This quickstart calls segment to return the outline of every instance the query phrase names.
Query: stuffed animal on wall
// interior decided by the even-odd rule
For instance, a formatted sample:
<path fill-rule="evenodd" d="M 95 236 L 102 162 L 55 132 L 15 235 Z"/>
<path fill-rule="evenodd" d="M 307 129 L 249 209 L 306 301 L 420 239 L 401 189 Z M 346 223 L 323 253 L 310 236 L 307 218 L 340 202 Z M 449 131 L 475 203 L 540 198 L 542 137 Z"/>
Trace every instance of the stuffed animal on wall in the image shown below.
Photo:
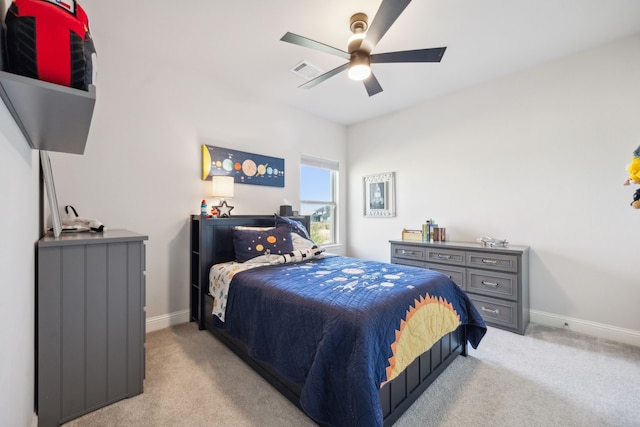
<path fill-rule="evenodd" d="M 640 209 L 640 188 L 636 190 L 633 197 L 633 201 L 631 204 L 632 207 L 636 209 Z"/>
<path fill-rule="evenodd" d="M 87 15 L 75 0 L 14 0 L 5 16 L 6 32 L 6 71 L 16 74 L 78 89 L 87 90 L 89 85 L 94 84 L 94 71 L 95 48 L 90 34 Z"/>
<path fill-rule="evenodd" d="M 636 184 L 640 184 L 640 145 L 633 153 L 633 157 L 631 162 L 627 168 L 628 174 L 628 178 L 625 180 L 623 185 L 629 185 L 632 183 Z"/>
<path fill-rule="evenodd" d="M 638 184 L 640 185 L 640 145 L 633 153 L 633 157 L 631 163 L 627 166 L 628 178 L 624 181 L 623 185 Z M 631 205 L 634 209 L 640 209 L 640 189 L 635 191 Z"/>

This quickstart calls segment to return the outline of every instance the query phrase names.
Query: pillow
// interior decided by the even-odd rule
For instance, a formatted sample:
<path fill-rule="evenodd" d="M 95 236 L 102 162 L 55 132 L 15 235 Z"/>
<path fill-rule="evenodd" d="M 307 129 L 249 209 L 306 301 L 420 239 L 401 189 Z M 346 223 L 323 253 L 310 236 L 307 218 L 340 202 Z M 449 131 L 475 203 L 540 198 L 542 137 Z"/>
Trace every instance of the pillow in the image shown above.
<path fill-rule="evenodd" d="M 292 240 L 293 250 L 299 250 L 312 249 L 318 246 L 311 240 L 303 237 L 296 233 L 292 232 L 291 234 Z"/>
<path fill-rule="evenodd" d="M 268 264 L 273 265 L 278 264 L 297 263 L 323 257 L 325 249 L 323 248 L 314 247 L 314 248 L 299 250 L 294 249 L 291 253 L 280 255 L 269 254 L 256 257 L 246 261 L 246 264 Z"/>
<path fill-rule="evenodd" d="M 276 227 L 284 225 L 288 225 L 292 233 L 295 233 L 307 239 L 312 240 L 305 226 L 300 222 L 287 217 L 283 217 L 275 213 L 275 220 L 276 218 L 275 225 Z"/>
<path fill-rule="evenodd" d="M 232 231 L 236 258 L 237 262 L 244 262 L 255 257 L 269 253 L 272 254 L 284 254 L 293 251 L 290 227 L 276 227 L 246 229 L 246 227 L 233 227 Z"/>

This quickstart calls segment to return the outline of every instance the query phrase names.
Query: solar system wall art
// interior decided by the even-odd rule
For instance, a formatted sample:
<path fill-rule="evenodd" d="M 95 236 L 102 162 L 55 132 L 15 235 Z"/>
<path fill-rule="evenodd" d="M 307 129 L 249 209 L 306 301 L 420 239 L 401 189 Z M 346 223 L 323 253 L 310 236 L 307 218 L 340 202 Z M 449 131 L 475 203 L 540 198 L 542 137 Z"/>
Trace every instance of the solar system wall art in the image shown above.
<path fill-rule="evenodd" d="M 284 187 L 285 179 L 285 170 L 284 159 L 239 151 L 235 150 L 207 145 L 202 144 L 202 180 L 211 180 L 211 176 L 232 176 L 235 183 L 239 183 L 257 185 L 279 187 Z"/>

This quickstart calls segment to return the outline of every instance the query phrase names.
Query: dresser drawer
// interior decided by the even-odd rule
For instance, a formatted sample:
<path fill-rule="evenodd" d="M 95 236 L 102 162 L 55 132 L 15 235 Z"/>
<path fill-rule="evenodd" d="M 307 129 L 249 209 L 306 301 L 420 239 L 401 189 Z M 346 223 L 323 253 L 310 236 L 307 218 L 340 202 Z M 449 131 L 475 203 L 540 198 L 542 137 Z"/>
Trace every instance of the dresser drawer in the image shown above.
<path fill-rule="evenodd" d="M 426 263 L 423 261 L 414 260 L 410 259 L 394 258 L 392 258 L 391 263 L 394 264 L 398 264 L 412 266 L 422 268 L 426 268 Z"/>
<path fill-rule="evenodd" d="M 443 264 L 429 263 L 424 263 L 426 268 L 432 270 L 437 271 L 446 275 L 454 282 L 463 289 L 465 289 L 465 284 L 464 280 L 465 274 L 465 269 L 462 267 L 452 266 Z"/>
<path fill-rule="evenodd" d="M 510 299 L 508 300 L 518 301 L 518 290 L 517 275 L 484 270 L 466 269 L 466 290 L 473 293 L 496 297 Z"/>
<path fill-rule="evenodd" d="M 426 251 L 425 247 L 406 245 L 392 245 L 391 250 L 392 250 L 391 257 L 392 259 L 395 258 L 418 260 L 424 261 L 426 259 L 425 255 Z"/>
<path fill-rule="evenodd" d="M 465 266 L 465 252 L 461 251 L 428 247 L 426 251 L 426 261 L 431 262 Z"/>
<path fill-rule="evenodd" d="M 489 325 L 524 335 L 530 319 L 529 304 L 529 247 L 510 245 L 506 247 L 492 247 L 482 246 L 476 242 L 452 242 L 391 241 L 391 262 L 430 269 L 444 274 L 465 291 L 475 306 Z"/>
<path fill-rule="evenodd" d="M 469 293 L 469 297 L 487 324 L 491 325 L 494 324 L 497 326 L 515 330 L 518 330 L 518 308 L 517 303 L 477 296 Z"/>
<path fill-rule="evenodd" d="M 517 273 L 518 265 L 517 261 L 518 257 L 513 255 L 491 253 L 489 252 L 485 253 L 481 252 L 466 252 L 466 265 L 469 267 L 489 268 L 493 270 L 507 271 Z"/>

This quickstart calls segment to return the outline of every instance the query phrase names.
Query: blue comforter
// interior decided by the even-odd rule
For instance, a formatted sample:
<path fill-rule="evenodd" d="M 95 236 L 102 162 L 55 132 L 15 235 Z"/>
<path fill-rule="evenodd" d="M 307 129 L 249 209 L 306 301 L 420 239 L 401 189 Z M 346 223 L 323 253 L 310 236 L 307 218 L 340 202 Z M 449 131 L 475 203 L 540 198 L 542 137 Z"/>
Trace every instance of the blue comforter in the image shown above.
<path fill-rule="evenodd" d="M 443 274 L 429 270 L 338 256 L 330 256 L 302 263 L 270 266 L 249 270 L 236 274 L 230 286 L 224 327 L 228 333 L 246 344 L 252 357 L 270 364 L 285 377 L 301 387 L 300 403 L 305 412 L 318 422 L 339 426 L 382 426 L 382 415 L 378 394 L 381 385 L 388 381 L 417 355 L 460 324 L 468 326 L 467 340 L 475 348 L 486 332 L 485 323 L 463 291 Z"/>

